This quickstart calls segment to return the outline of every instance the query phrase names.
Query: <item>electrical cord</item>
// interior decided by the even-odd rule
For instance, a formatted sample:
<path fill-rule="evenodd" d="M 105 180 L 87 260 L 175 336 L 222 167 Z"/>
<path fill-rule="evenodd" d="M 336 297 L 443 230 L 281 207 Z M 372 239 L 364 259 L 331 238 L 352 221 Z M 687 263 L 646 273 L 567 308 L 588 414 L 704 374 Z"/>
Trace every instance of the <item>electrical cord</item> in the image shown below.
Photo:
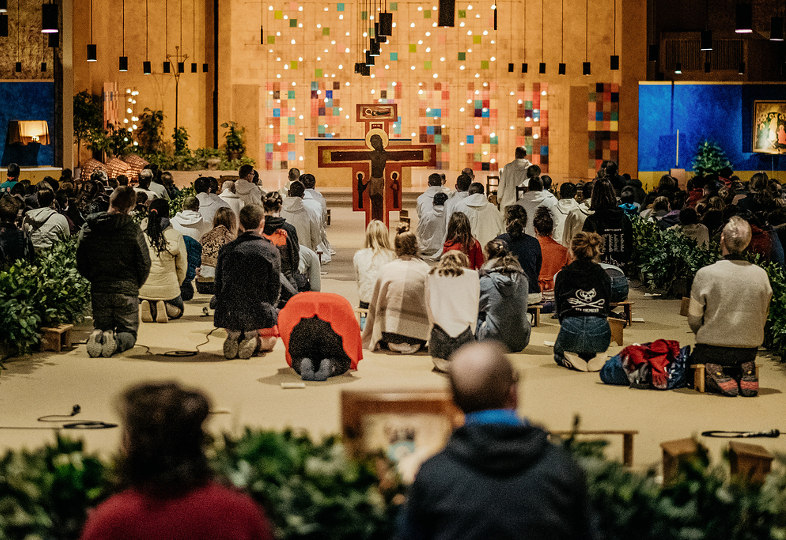
<path fill-rule="evenodd" d="M 175 350 L 169 351 L 159 354 L 153 354 L 149 346 L 142 344 L 135 345 L 146 349 L 146 353 L 152 356 L 161 356 L 173 358 L 181 358 L 195 356 L 201 352 L 200 348 L 208 344 L 212 335 L 219 328 L 214 328 L 206 334 L 204 341 L 195 346 L 195 350 Z"/>
<path fill-rule="evenodd" d="M 36 421 L 46 423 L 58 423 L 65 422 L 60 425 L 47 427 L 39 426 L 0 426 L 0 430 L 40 430 L 63 429 L 79 430 L 88 429 L 106 429 L 118 427 L 118 424 L 95 420 L 90 420 L 68 421 L 81 412 L 81 406 L 78 404 L 73 405 L 71 413 L 62 415 L 57 414 L 45 415 L 38 418 Z"/>
<path fill-rule="evenodd" d="M 701 435 L 705 437 L 724 438 L 778 438 L 782 433 L 777 429 L 773 429 L 768 431 L 737 431 L 715 430 L 711 430 L 702 432 Z"/>

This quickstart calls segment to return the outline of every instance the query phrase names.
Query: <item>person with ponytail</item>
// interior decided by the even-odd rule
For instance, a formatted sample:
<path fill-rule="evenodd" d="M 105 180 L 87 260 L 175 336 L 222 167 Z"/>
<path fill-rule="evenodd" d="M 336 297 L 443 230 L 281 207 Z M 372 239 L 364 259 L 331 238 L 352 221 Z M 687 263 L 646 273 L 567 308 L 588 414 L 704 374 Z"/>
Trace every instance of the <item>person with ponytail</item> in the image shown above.
<path fill-rule="evenodd" d="M 483 266 L 480 273 L 480 292 L 478 322 L 476 334 L 477 341 L 494 340 L 503 343 L 511 353 L 522 351 L 530 341 L 531 327 L 527 313 L 528 291 L 528 283 L 526 275 L 517 260 L 503 241 L 496 239 L 489 242 L 486 246 L 487 261 Z"/>
<path fill-rule="evenodd" d="M 419 244 L 416 235 L 406 226 L 400 226 L 394 241 L 396 259 L 381 268 L 370 301 L 368 316 L 362 336 L 364 348 L 373 351 L 379 348 L 385 348 L 404 354 L 413 354 L 423 346 L 429 338 L 430 328 L 425 298 L 425 284 L 430 266 L 418 257 Z"/>
<path fill-rule="evenodd" d="M 448 360 L 455 350 L 465 344 L 475 340 L 475 332 L 477 324 L 480 289 L 479 280 L 477 271 L 468 268 L 469 259 L 462 251 L 452 250 L 444 253 L 429 273 L 426 280 L 425 294 L 431 328 L 429 343 L 429 353 L 438 371 L 447 372 L 449 368 Z"/>
<path fill-rule="evenodd" d="M 476 238 L 472 235 L 470 221 L 466 214 L 456 211 L 449 219 L 447 228 L 446 237 L 443 247 L 443 253 L 453 250 L 458 250 L 464 253 L 469 258 L 469 268 L 475 270 L 479 269 L 483 265 L 484 259 L 481 245 Z"/>
<path fill-rule="evenodd" d="M 597 353 L 604 352 L 608 349 L 611 337 L 610 328 L 607 319 L 611 294 L 611 281 L 608 275 L 598 263 L 602 253 L 603 238 L 595 233 L 580 232 L 575 235 L 571 243 L 569 258 L 572 262 L 557 274 L 555 282 L 555 298 L 557 312 L 561 325 L 554 347 L 554 357 L 556 364 L 581 371 L 598 371 L 603 365 L 605 358 L 596 357 Z"/>
<path fill-rule="evenodd" d="M 184 306 L 180 288 L 185 279 L 188 268 L 187 249 L 183 236 L 171 226 L 169 218 L 169 203 L 164 199 L 154 199 L 151 203 L 146 225 L 144 227 L 144 237 L 149 251 L 151 262 L 150 274 L 139 292 L 142 322 L 166 322 L 171 319 L 176 319 L 183 315 Z"/>
<path fill-rule="evenodd" d="M 496 238 L 505 243 L 508 249 L 518 261 L 527 278 L 528 288 L 528 304 L 535 304 L 543 300 L 539 283 L 539 276 L 542 264 L 542 257 L 540 244 L 536 239 L 525 232 L 528 219 L 527 211 L 521 205 L 512 205 L 506 208 L 505 216 L 506 232 Z"/>

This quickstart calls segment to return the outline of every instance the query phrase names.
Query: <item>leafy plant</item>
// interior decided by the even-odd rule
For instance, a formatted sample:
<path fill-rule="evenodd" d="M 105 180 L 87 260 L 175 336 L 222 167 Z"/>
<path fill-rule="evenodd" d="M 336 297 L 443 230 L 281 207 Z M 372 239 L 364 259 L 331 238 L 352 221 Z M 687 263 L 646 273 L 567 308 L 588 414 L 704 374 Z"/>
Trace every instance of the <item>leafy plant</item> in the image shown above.
<path fill-rule="evenodd" d="M 175 128 L 172 137 L 174 142 L 175 152 L 175 156 L 184 155 L 190 155 L 190 151 L 188 147 L 188 142 L 189 136 L 186 128 L 181 126 Z"/>
<path fill-rule="evenodd" d="M 691 164 L 694 171 L 700 175 L 716 174 L 721 170 L 726 167 L 732 168 L 732 164 L 721 147 L 717 143 L 707 140 L 703 140 L 699 145 Z"/>
<path fill-rule="evenodd" d="M 189 186 L 181 189 L 176 197 L 171 198 L 169 202 L 169 208 L 170 216 L 175 216 L 178 212 L 182 211 L 182 207 L 184 202 L 187 197 L 197 195 L 193 188 Z"/>
<path fill-rule="evenodd" d="M 107 135 L 108 140 L 107 149 L 114 157 L 121 157 L 129 153 L 133 146 L 133 133 L 124 127 L 117 128 L 111 125 Z"/>
<path fill-rule="evenodd" d="M 245 132 L 245 128 L 233 121 L 221 123 L 221 127 L 225 128 L 226 132 L 224 133 L 226 150 L 231 159 L 231 154 L 238 154 L 242 155 L 245 151 L 245 140 L 244 136 Z"/>
<path fill-rule="evenodd" d="M 139 118 L 137 133 L 139 145 L 139 151 L 143 154 L 154 154 L 160 151 L 163 138 L 163 127 L 164 115 L 162 110 L 152 110 L 146 107 Z"/>
<path fill-rule="evenodd" d="M 82 91 L 74 95 L 73 103 L 74 127 L 74 136 L 77 140 L 77 158 L 79 158 L 82 143 L 91 139 L 94 135 L 103 131 L 103 104 L 100 96 L 94 95 L 86 91 Z"/>

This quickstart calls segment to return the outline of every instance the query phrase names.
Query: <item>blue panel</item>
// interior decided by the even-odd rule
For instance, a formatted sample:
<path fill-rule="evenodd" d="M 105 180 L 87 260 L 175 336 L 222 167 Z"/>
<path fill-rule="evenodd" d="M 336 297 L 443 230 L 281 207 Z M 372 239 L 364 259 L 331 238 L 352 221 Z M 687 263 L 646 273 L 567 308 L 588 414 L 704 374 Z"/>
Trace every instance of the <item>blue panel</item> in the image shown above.
<path fill-rule="evenodd" d="M 752 153 L 751 128 L 753 104 L 756 100 L 786 100 L 786 85 L 705 85 L 639 85 L 639 171 L 665 171 L 675 166 L 676 150 L 676 130 L 680 131 L 678 168 L 690 169 L 695 150 L 700 142 L 705 139 L 713 140 L 721 146 L 731 161 L 735 170 L 786 170 L 786 159 L 768 155 Z"/>
<path fill-rule="evenodd" d="M 52 166 L 54 162 L 54 140 L 56 136 L 54 122 L 54 83 L 47 81 L 42 82 L 0 82 L 0 152 L 2 152 L 2 163 L 7 163 L 10 159 L 10 154 L 6 146 L 9 120 L 47 120 L 50 136 L 50 144 L 40 147 L 37 160 L 39 166 Z"/>

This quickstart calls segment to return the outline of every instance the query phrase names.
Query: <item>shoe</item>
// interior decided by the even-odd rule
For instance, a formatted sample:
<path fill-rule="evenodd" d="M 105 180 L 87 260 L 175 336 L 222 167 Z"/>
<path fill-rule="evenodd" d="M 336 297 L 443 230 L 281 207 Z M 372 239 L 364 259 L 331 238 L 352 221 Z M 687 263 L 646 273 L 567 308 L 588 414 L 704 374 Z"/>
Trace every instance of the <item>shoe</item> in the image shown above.
<path fill-rule="evenodd" d="M 259 337 L 255 330 L 244 334 L 240 339 L 238 347 L 238 358 L 245 359 L 251 358 L 257 350 Z"/>
<path fill-rule="evenodd" d="M 315 380 L 315 376 L 313 363 L 311 359 L 307 358 L 302 358 L 300 366 L 300 372 L 302 380 L 311 381 Z"/>
<path fill-rule="evenodd" d="M 103 332 L 99 329 L 95 329 L 90 335 L 87 341 L 86 346 L 87 352 L 89 357 L 93 358 L 101 356 L 103 345 Z"/>
<path fill-rule="evenodd" d="M 329 359 L 322 359 L 320 362 L 319 368 L 314 374 L 314 381 L 327 381 L 328 377 L 332 375 L 333 371 L 333 362 Z"/>
<path fill-rule="evenodd" d="M 420 348 L 420 344 L 398 343 L 388 343 L 388 348 L 393 351 L 402 354 L 413 354 L 417 352 Z"/>
<path fill-rule="evenodd" d="M 605 356 L 597 355 L 590 359 L 587 363 L 587 367 L 589 372 L 598 372 L 602 369 L 606 362 L 607 358 Z"/>
<path fill-rule="evenodd" d="M 223 351 L 225 358 L 229 359 L 233 359 L 238 356 L 239 340 L 241 336 L 241 332 L 237 331 L 229 331 L 228 329 L 226 339 L 223 346 Z"/>
<path fill-rule="evenodd" d="M 160 300 L 156 304 L 156 315 L 155 319 L 157 323 L 167 323 L 168 319 L 165 302 Z"/>
<path fill-rule="evenodd" d="M 152 315 L 150 301 L 146 300 L 141 300 L 140 306 L 141 318 L 142 322 L 152 323 L 154 320 Z"/>
<path fill-rule="evenodd" d="M 587 361 L 583 359 L 576 353 L 566 351 L 563 353 L 566 363 L 570 364 L 570 367 L 578 371 L 585 372 L 589 371 Z"/>
<path fill-rule="evenodd" d="M 736 397 L 739 393 L 739 386 L 737 382 L 725 373 L 723 367 L 717 364 L 706 363 L 705 366 L 705 387 L 707 391 L 715 392 L 730 397 Z"/>
<path fill-rule="evenodd" d="M 758 395 L 759 384 L 756 374 L 755 362 L 751 361 L 740 364 L 741 376 L 739 383 L 739 394 L 744 397 L 754 397 Z"/>
<path fill-rule="evenodd" d="M 103 345 L 101 351 L 101 356 L 106 357 L 111 357 L 117 350 L 117 343 L 114 335 L 114 331 L 110 330 L 103 332 Z"/>

